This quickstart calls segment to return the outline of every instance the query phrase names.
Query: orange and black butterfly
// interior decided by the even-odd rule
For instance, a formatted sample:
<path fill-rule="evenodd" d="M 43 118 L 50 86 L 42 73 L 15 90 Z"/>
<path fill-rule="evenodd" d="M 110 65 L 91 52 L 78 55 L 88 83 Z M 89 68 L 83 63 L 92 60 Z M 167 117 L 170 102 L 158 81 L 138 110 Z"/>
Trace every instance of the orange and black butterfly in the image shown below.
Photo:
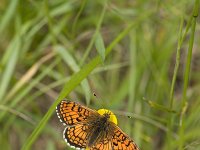
<path fill-rule="evenodd" d="M 64 131 L 63 133 L 63 137 L 67 144 L 71 147 L 78 149 L 101 150 L 139 150 L 139 149 L 133 140 L 132 140 L 114 123 L 110 121 L 109 120 L 111 114 L 109 112 L 102 115 L 101 115 L 96 111 L 81 105 L 75 102 L 69 101 L 64 101 L 64 100 L 57 106 L 56 111 L 58 116 L 63 124 L 67 126 Z"/>

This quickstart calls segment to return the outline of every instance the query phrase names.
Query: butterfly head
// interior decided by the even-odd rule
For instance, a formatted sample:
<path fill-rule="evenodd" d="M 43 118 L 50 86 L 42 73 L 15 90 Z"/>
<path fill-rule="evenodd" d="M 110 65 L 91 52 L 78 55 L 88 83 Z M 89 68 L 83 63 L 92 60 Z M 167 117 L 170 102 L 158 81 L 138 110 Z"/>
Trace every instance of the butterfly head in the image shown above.
<path fill-rule="evenodd" d="M 105 109 L 99 109 L 97 112 L 101 115 L 103 115 L 110 121 L 116 124 L 117 126 L 117 118 L 114 114 L 114 113 L 109 110 Z"/>

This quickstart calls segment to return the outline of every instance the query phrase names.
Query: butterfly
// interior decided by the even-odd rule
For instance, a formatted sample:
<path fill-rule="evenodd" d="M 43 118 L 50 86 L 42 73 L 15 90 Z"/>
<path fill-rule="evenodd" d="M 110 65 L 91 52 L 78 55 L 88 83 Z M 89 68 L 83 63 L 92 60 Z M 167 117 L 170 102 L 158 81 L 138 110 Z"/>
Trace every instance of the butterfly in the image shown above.
<path fill-rule="evenodd" d="M 111 113 L 107 112 L 102 115 L 97 112 L 97 111 L 84 106 L 72 101 L 67 101 L 63 100 L 56 108 L 56 110 L 58 117 L 62 123 L 67 126 L 66 127 L 63 133 L 63 137 L 67 144 L 71 147 L 77 149 L 101 150 L 139 150 L 139 149 L 133 140 L 132 140 L 114 123 L 109 120 L 110 116 L 111 118 Z"/>

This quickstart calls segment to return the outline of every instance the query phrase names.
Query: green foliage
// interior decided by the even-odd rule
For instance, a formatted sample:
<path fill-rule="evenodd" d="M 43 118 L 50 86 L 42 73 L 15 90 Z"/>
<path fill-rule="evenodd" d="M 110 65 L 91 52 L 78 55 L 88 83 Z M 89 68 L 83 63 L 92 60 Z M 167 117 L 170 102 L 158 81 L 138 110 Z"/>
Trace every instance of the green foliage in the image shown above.
<path fill-rule="evenodd" d="M 80 102 L 94 109 L 104 107 L 120 114 L 118 118 L 119 126 L 137 143 L 141 150 L 147 150 L 200 149 L 200 95 L 199 90 L 200 84 L 199 65 L 200 52 L 199 31 L 199 0 L 191 1 L 183 0 L 178 2 L 172 1 L 130 1 L 110 0 L 96 1 L 88 0 L 76 1 L 72 0 L 42 1 L 24 1 L 15 0 L 11 1 L 0 1 L 0 31 L 1 35 L 0 42 L 0 140 L 1 149 L 7 150 L 12 149 L 52 149 L 69 149 L 62 138 L 62 132 L 64 128 L 55 114 L 55 108 L 60 101 L 65 98 Z M 99 102 L 92 95 L 92 91 L 102 98 Z M 132 118 L 119 117 L 123 114 Z"/>

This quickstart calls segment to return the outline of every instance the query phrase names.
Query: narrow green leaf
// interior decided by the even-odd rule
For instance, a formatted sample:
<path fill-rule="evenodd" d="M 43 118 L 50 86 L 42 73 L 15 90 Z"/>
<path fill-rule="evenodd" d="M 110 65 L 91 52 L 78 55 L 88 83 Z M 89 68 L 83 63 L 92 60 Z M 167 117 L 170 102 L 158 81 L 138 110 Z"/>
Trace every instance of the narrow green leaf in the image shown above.
<path fill-rule="evenodd" d="M 95 42 L 95 46 L 98 52 L 101 57 L 102 62 L 104 62 L 105 58 L 105 48 L 103 39 L 100 33 L 98 32 L 96 36 Z"/>
<path fill-rule="evenodd" d="M 176 111 L 175 110 L 171 110 L 170 108 L 165 107 L 162 105 L 156 103 L 150 100 L 145 100 L 150 106 L 156 109 L 163 111 L 174 113 L 176 113 Z"/>
<path fill-rule="evenodd" d="M 80 69 L 79 65 L 76 62 L 75 58 L 73 58 L 73 57 L 68 51 L 67 49 L 66 51 L 66 48 L 60 45 L 58 46 L 56 46 L 55 49 L 56 51 L 64 61 L 64 63 L 65 61 L 67 65 L 68 64 L 71 69 L 75 72 L 78 72 Z M 87 106 L 90 102 L 90 94 L 91 96 L 90 91 L 91 91 L 89 85 L 88 81 L 89 80 L 85 79 L 81 82 L 81 86 L 84 92 L 86 100 L 86 102 Z"/>
<path fill-rule="evenodd" d="M 7 58 L 8 58 L 4 67 L 4 69 L 2 73 L 0 84 L 0 102 L 4 96 L 7 89 L 12 76 L 16 65 L 19 53 L 20 46 L 20 42 L 19 39 L 15 39 L 10 47 L 8 47 L 7 52 L 9 52 L 4 54 L 8 56 Z M 9 56 L 7 55 L 10 54 Z"/>
<path fill-rule="evenodd" d="M 0 32 L 2 32 L 9 22 L 15 14 L 18 3 L 19 0 L 12 0 L 14 1 L 10 1 L 10 3 L 8 4 L 10 4 L 6 10 L 5 14 L 4 14 L 2 19 L 0 23 Z"/>

